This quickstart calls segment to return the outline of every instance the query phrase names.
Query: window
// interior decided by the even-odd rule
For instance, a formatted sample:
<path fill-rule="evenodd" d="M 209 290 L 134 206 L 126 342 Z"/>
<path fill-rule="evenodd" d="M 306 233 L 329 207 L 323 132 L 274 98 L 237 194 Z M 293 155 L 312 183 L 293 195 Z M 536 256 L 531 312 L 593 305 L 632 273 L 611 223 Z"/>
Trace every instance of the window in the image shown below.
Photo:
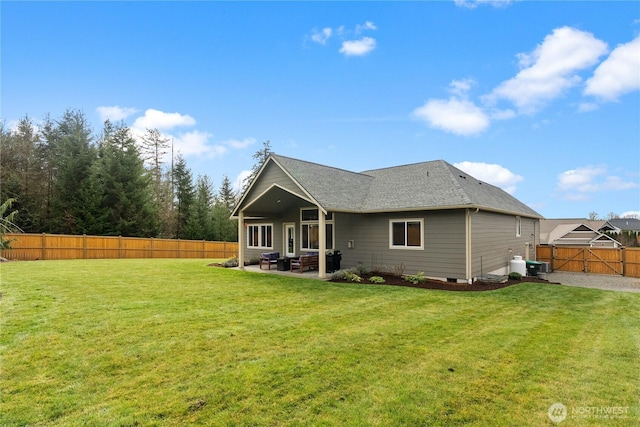
<path fill-rule="evenodd" d="M 248 226 L 247 241 L 247 247 L 254 248 L 273 248 L 273 242 L 272 244 L 273 234 L 273 228 L 272 224 L 257 224 Z"/>
<path fill-rule="evenodd" d="M 424 249 L 423 236 L 423 219 L 399 219 L 397 220 L 390 220 L 389 234 L 390 244 L 390 248 L 411 249 Z"/>
<path fill-rule="evenodd" d="M 301 209 L 301 249 L 308 250 L 319 250 L 319 216 L 318 209 Z M 333 217 L 332 213 L 328 213 L 326 216 L 325 228 L 326 226 L 326 249 L 333 249 Z"/>
<path fill-rule="evenodd" d="M 521 217 L 520 216 L 516 216 L 516 237 L 521 237 L 522 225 Z"/>

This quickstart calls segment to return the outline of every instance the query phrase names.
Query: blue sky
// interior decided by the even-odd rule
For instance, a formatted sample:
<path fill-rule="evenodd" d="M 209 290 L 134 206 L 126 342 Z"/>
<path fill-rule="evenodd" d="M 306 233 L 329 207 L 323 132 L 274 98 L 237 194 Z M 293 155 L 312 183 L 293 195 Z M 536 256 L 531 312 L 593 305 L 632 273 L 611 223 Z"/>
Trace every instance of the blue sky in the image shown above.
<path fill-rule="evenodd" d="M 123 120 L 136 131 L 155 127 L 172 139 L 195 175 L 208 174 L 217 186 L 225 174 L 234 182 L 253 166 L 252 156 L 267 139 L 278 154 L 355 171 L 442 159 L 485 181 L 500 186 L 548 218 L 587 217 L 590 212 L 640 215 L 640 4 L 636 2 L 522 2 L 518 1 L 348 2 L 0 2 L 1 23 L 1 117 L 9 126 L 28 114 L 37 124 L 48 113 L 56 119 L 68 108 L 83 110 L 99 135 L 104 119 Z"/>

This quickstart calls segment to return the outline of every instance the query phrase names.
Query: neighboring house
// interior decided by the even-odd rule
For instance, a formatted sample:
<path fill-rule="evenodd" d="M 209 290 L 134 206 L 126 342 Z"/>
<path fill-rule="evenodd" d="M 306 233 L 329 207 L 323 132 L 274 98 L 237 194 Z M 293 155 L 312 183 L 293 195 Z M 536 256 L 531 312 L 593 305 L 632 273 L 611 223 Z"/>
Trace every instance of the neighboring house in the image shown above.
<path fill-rule="evenodd" d="M 571 219 L 543 219 L 541 222 L 540 243 L 542 245 L 604 247 L 618 248 L 622 245 L 616 240 L 599 231 L 606 222 L 601 220 Z"/>
<path fill-rule="evenodd" d="M 479 180 L 441 160 L 373 170 L 357 173 L 273 154 L 265 162 L 233 211 L 232 216 L 239 219 L 239 253 L 241 262 L 257 258 L 262 252 L 277 251 L 283 256 L 292 257 L 319 250 L 341 250 L 343 269 L 361 264 L 370 269 L 377 268 L 414 274 L 421 271 L 428 277 L 460 281 L 467 281 L 483 274 L 506 274 L 513 255 L 536 258 L 532 252 L 539 240 L 539 214 L 500 188 Z M 326 259 L 321 255 L 319 262 L 319 277 L 325 277 Z"/>
<path fill-rule="evenodd" d="M 597 231 L 619 234 L 624 231 L 631 232 L 638 234 L 640 233 L 640 219 L 628 218 L 621 218 L 617 219 L 611 219 L 605 222 Z"/>

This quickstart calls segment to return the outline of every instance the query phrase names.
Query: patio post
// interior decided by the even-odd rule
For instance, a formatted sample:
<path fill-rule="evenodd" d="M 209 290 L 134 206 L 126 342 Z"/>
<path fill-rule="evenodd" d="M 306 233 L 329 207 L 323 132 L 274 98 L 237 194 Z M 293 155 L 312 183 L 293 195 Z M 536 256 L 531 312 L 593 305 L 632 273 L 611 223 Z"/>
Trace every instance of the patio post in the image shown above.
<path fill-rule="evenodd" d="M 324 279 L 326 275 L 326 219 L 325 214 L 322 209 L 318 205 L 319 229 L 319 235 L 318 270 L 319 268 L 318 275 L 319 279 Z"/>
<path fill-rule="evenodd" d="M 245 270 L 244 263 L 244 240 L 245 242 L 244 233 L 244 217 L 243 210 L 239 210 L 238 215 L 238 264 L 241 270 Z"/>

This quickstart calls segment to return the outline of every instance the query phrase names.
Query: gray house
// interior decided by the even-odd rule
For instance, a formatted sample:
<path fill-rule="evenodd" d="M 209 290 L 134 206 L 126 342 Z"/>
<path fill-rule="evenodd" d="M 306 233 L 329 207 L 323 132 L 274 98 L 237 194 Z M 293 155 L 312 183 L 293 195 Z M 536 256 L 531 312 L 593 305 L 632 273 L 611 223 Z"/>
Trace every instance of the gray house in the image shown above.
<path fill-rule="evenodd" d="M 265 252 L 279 252 L 281 257 L 295 257 L 308 252 L 340 250 L 342 255 L 341 269 L 362 264 L 369 269 L 402 270 L 408 274 L 424 272 L 427 277 L 465 282 L 484 274 L 506 274 L 513 255 L 522 255 L 525 259 L 534 258 L 534 246 L 539 240 L 539 214 L 501 189 L 477 179 L 441 160 L 366 171 L 358 173 L 273 154 L 265 162 L 233 211 L 232 216 L 239 220 L 239 258 L 244 261 L 258 257 Z M 319 277 L 325 277 L 326 258 L 319 256 Z"/>

